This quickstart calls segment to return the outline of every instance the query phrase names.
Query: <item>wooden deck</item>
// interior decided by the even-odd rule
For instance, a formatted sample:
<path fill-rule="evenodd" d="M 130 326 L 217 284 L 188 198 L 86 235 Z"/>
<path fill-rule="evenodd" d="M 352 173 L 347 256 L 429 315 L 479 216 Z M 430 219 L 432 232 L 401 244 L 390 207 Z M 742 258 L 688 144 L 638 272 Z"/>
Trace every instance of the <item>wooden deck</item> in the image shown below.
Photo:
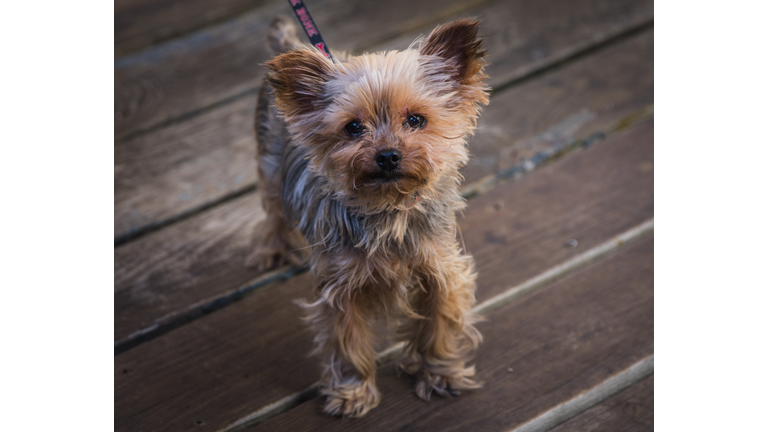
<path fill-rule="evenodd" d="M 384 396 L 381 405 L 361 420 L 339 419 L 322 414 L 315 390 L 320 371 L 318 358 L 308 357 L 312 339 L 293 300 L 310 296 L 310 275 L 302 269 L 284 267 L 263 275 L 243 266 L 263 219 L 255 173 L 252 115 L 266 60 L 266 28 L 277 13 L 291 13 L 285 0 L 155 0 L 120 0 L 115 3 L 115 350 L 115 429 L 122 431 L 309 431 L 356 430 L 449 431 L 653 431 L 653 379 L 654 55 L 653 2 L 648 0 L 473 0 L 358 2 L 315 0 L 308 5 L 329 46 L 347 51 L 401 49 L 442 22 L 464 16 L 480 17 L 489 54 L 492 97 L 470 146 L 473 160 L 464 171 L 468 207 L 460 221 L 467 250 L 474 256 L 479 271 L 476 311 L 487 318 L 477 326 L 485 337 L 474 361 L 484 388 L 453 398 L 421 402 L 413 393 L 411 379 L 396 372 L 396 347 L 382 346 L 377 380 Z"/>

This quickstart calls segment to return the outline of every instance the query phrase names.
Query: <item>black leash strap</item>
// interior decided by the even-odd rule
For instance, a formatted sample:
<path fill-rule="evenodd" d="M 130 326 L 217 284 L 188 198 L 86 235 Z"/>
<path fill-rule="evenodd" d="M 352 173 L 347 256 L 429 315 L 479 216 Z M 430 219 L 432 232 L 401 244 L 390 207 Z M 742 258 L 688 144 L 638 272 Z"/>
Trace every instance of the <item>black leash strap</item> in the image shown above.
<path fill-rule="evenodd" d="M 332 60 L 332 57 L 329 50 L 306 7 L 301 0 L 288 0 L 292 7 L 294 12 L 301 23 L 306 33 L 310 40 L 310 43 L 318 49 L 328 58 Z"/>

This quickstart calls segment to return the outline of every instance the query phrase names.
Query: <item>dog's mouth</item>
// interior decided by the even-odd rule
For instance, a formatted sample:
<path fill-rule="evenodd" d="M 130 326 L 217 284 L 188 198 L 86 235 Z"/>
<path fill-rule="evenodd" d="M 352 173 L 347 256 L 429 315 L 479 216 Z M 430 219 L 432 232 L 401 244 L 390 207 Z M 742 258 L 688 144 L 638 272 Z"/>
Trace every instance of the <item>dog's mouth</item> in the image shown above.
<path fill-rule="evenodd" d="M 359 204 L 363 202 L 372 208 L 408 210 L 415 207 L 424 198 L 423 191 L 426 186 L 426 182 L 422 179 L 395 172 L 396 173 L 379 173 L 367 177 L 365 182 L 358 183 L 358 185 L 353 193 L 354 201 Z"/>
<path fill-rule="evenodd" d="M 397 170 L 370 172 L 355 183 L 356 197 L 370 203 L 378 203 L 383 206 L 397 208 L 401 210 L 407 210 L 416 206 L 423 197 L 423 192 L 427 187 L 429 180 L 408 170 L 396 169 Z"/>
<path fill-rule="evenodd" d="M 421 177 L 410 173 L 407 171 L 397 169 L 393 171 L 380 171 L 368 174 L 365 183 L 384 184 L 392 184 L 396 186 L 400 184 L 411 189 L 419 185 L 423 186 L 427 183 L 427 179 Z"/>
<path fill-rule="evenodd" d="M 407 177 L 397 170 L 395 171 L 384 171 L 378 172 L 370 176 L 371 180 L 381 183 L 394 183 Z"/>

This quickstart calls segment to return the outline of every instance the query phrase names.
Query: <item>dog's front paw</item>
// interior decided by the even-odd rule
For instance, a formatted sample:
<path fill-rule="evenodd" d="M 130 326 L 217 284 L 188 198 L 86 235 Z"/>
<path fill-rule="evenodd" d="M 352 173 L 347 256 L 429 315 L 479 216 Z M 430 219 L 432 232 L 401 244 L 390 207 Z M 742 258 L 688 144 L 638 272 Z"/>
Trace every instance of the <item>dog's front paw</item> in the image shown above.
<path fill-rule="evenodd" d="M 460 390 L 480 388 L 482 384 L 475 381 L 471 378 L 475 373 L 474 367 L 458 367 L 453 370 L 446 370 L 439 373 L 426 369 L 421 369 L 416 375 L 416 384 L 415 391 L 418 397 L 424 400 L 429 400 L 433 392 L 443 397 L 460 395 Z"/>
<path fill-rule="evenodd" d="M 324 408 L 325 412 L 332 415 L 342 415 L 348 417 L 357 418 L 364 416 L 370 410 L 378 405 L 380 401 L 380 395 L 374 384 L 367 382 L 363 382 L 356 386 L 350 385 L 341 385 L 321 390 L 321 393 L 326 396 L 326 400 Z"/>

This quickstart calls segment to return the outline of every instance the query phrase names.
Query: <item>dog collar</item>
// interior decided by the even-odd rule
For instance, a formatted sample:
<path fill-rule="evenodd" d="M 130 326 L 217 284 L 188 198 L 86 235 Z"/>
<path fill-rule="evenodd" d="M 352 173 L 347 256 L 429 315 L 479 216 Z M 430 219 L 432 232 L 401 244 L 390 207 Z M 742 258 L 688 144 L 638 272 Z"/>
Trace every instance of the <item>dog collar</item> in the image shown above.
<path fill-rule="evenodd" d="M 405 206 L 409 209 L 413 207 L 419 202 L 422 197 L 422 195 L 421 191 L 416 191 L 418 192 L 415 192 L 411 199 Z"/>

